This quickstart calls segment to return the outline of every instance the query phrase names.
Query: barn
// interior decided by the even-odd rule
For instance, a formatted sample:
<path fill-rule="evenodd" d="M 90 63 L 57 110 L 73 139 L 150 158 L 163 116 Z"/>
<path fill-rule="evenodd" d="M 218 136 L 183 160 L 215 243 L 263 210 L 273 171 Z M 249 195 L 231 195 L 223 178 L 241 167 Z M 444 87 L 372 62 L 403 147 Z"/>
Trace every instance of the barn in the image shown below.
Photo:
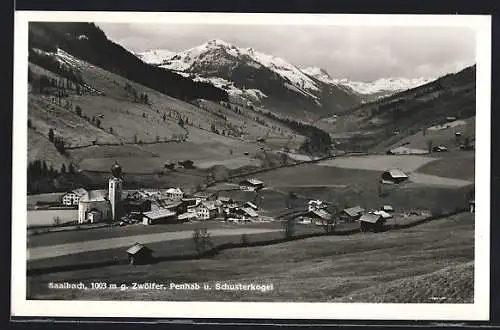
<path fill-rule="evenodd" d="M 366 213 L 361 216 L 359 220 L 361 225 L 361 230 L 364 232 L 372 231 L 375 232 L 379 232 L 383 230 L 383 226 L 385 222 L 385 220 L 381 215 L 377 214 L 370 213 Z"/>
<path fill-rule="evenodd" d="M 399 169 L 392 169 L 387 171 L 383 172 L 381 177 L 383 183 L 393 183 L 398 184 L 405 181 L 409 179 L 408 175 L 401 170 Z"/>
<path fill-rule="evenodd" d="M 254 179 L 250 178 L 252 179 L 247 179 L 240 181 L 239 185 L 241 190 L 248 191 L 255 191 L 263 188 L 264 185 L 262 181 L 255 179 Z"/>
<path fill-rule="evenodd" d="M 153 250 L 139 243 L 136 243 L 130 247 L 127 251 L 129 263 L 132 265 L 141 264 L 146 264 L 152 261 L 153 257 Z"/>

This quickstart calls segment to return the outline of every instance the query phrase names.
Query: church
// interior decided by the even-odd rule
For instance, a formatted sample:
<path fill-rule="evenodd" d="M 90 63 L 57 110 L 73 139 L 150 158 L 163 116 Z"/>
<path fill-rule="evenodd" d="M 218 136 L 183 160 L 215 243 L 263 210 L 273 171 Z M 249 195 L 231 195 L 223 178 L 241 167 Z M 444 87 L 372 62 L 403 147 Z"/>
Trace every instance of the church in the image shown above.
<path fill-rule="evenodd" d="M 82 196 L 80 198 L 78 204 L 78 223 L 92 223 L 100 221 L 116 221 L 122 216 L 123 212 L 122 192 L 123 184 L 122 167 L 116 162 L 111 168 L 111 176 L 108 182 L 108 190 L 92 190 L 87 192 Z"/>

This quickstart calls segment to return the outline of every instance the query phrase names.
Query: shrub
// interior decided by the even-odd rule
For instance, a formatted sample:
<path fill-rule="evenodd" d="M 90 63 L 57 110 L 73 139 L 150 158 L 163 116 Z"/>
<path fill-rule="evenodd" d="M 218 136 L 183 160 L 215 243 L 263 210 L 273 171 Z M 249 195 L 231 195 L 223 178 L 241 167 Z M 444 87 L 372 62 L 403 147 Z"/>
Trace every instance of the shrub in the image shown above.
<path fill-rule="evenodd" d="M 61 224 L 61 220 L 59 216 L 55 216 L 53 219 L 53 222 L 54 226 L 57 226 Z"/>

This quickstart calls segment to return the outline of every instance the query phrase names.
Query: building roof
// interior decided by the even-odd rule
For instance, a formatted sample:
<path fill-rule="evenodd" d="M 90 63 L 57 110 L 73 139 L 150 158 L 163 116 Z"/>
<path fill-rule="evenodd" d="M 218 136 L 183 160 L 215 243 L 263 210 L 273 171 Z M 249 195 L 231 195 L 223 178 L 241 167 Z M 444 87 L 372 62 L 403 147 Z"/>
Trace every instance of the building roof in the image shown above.
<path fill-rule="evenodd" d="M 169 188 L 166 192 L 166 193 L 171 194 L 183 194 L 183 192 L 180 188 L 176 187 L 177 188 Z"/>
<path fill-rule="evenodd" d="M 147 212 L 144 212 L 143 215 L 150 219 L 157 219 L 174 216 L 176 213 L 170 210 L 166 209 L 162 209 L 160 210 L 151 211 Z"/>
<path fill-rule="evenodd" d="M 247 205 L 254 209 L 258 209 L 258 208 L 254 203 L 250 202 L 245 202 L 244 205 Z"/>
<path fill-rule="evenodd" d="M 223 196 L 219 197 L 218 196 L 218 200 L 222 202 L 230 202 L 233 200 L 229 197 Z"/>
<path fill-rule="evenodd" d="M 107 201 L 108 199 L 108 191 L 106 190 L 90 190 L 85 195 L 80 198 L 80 201 L 86 202 L 90 202 Z"/>
<path fill-rule="evenodd" d="M 390 150 L 390 152 L 394 153 L 395 154 L 427 154 L 428 152 L 428 150 L 415 148 L 411 148 L 403 146 L 401 146 Z"/>
<path fill-rule="evenodd" d="M 130 247 L 126 252 L 133 255 L 134 254 L 135 254 L 142 250 L 147 250 L 152 251 L 151 249 L 139 243 L 136 243 Z"/>
<path fill-rule="evenodd" d="M 217 208 L 216 204 L 213 202 L 204 202 L 200 204 L 210 210 L 216 210 Z"/>
<path fill-rule="evenodd" d="M 401 170 L 399 169 L 392 169 L 385 172 L 390 174 L 389 175 L 393 178 L 408 178 L 408 175 Z"/>
<path fill-rule="evenodd" d="M 359 206 L 355 206 L 355 207 L 348 208 L 343 210 L 343 212 L 347 213 L 350 216 L 357 216 L 361 213 L 365 211 L 364 209 Z"/>
<path fill-rule="evenodd" d="M 262 185 L 263 183 L 263 182 L 257 179 L 253 178 L 248 178 L 250 179 L 246 179 L 240 182 L 245 183 L 249 183 L 253 185 Z"/>
<path fill-rule="evenodd" d="M 320 218 L 324 220 L 329 220 L 331 218 L 331 214 L 324 210 L 314 210 L 310 212 L 312 213 Z"/>
<path fill-rule="evenodd" d="M 383 218 L 385 219 L 392 218 L 392 215 L 391 214 L 386 212 L 382 210 L 377 210 L 379 211 L 374 211 L 373 214 L 378 215 L 379 215 Z"/>
<path fill-rule="evenodd" d="M 308 203 L 308 205 L 317 204 L 322 204 L 323 202 L 324 201 L 316 200 L 310 200 Z"/>
<path fill-rule="evenodd" d="M 242 208 L 243 213 L 244 212 L 251 217 L 256 217 L 259 215 L 251 208 Z"/>
<path fill-rule="evenodd" d="M 188 213 L 185 213 L 178 215 L 178 219 L 181 220 L 196 218 L 198 216 L 194 213 L 186 212 Z"/>
<path fill-rule="evenodd" d="M 70 191 L 73 193 L 80 197 L 81 197 L 87 194 L 89 192 L 83 188 L 77 188 L 77 189 Z"/>
<path fill-rule="evenodd" d="M 384 205 L 382 208 L 382 210 L 387 211 L 392 211 L 394 210 L 392 206 L 390 205 Z"/>
<path fill-rule="evenodd" d="M 365 213 L 367 214 L 363 214 L 360 218 L 359 221 L 364 222 L 373 223 L 377 223 L 382 217 L 381 215 L 370 213 Z"/>

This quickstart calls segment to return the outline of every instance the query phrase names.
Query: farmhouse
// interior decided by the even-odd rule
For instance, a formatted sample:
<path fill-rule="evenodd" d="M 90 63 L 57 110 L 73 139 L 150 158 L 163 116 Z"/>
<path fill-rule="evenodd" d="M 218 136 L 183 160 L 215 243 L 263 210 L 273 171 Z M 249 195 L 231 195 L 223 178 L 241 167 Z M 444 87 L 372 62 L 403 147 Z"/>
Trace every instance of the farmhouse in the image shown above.
<path fill-rule="evenodd" d="M 184 222 L 191 221 L 197 219 L 197 216 L 195 212 L 185 212 L 187 213 L 179 214 L 177 217 L 178 221 L 180 222 Z"/>
<path fill-rule="evenodd" d="M 179 187 L 175 187 L 177 188 L 171 188 L 166 191 L 166 193 L 167 197 L 171 199 L 171 200 L 178 201 L 182 200 L 184 193 Z"/>
<path fill-rule="evenodd" d="M 243 217 L 244 215 L 244 219 L 247 218 L 254 219 L 258 217 L 258 213 L 256 213 L 252 208 L 246 207 L 244 207 L 240 209 L 242 212 Z"/>
<path fill-rule="evenodd" d="M 143 213 L 143 217 L 142 221 L 144 225 L 150 225 L 162 223 L 175 223 L 177 220 L 176 213 L 172 211 L 167 209 L 163 209 L 163 210 L 152 211 Z"/>
<path fill-rule="evenodd" d="M 397 169 L 392 169 L 382 173 L 382 182 L 385 183 L 394 183 L 398 184 L 404 181 L 408 180 L 409 176 L 402 171 L 403 170 Z"/>
<path fill-rule="evenodd" d="M 358 219 L 365 210 L 359 206 L 354 206 L 356 207 L 347 208 L 343 210 L 340 214 L 340 218 L 345 221 L 353 221 Z"/>
<path fill-rule="evenodd" d="M 201 220 L 208 220 L 214 218 L 218 215 L 218 209 L 214 202 L 213 202 L 206 201 L 199 204 L 196 210 L 197 218 Z"/>
<path fill-rule="evenodd" d="M 250 178 L 251 179 L 247 179 L 240 181 L 239 185 L 241 190 L 248 191 L 255 191 L 263 188 L 264 185 L 262 181 L 256 179 Z"/>
<path fill-rule="evenodd" d="M 87 194 L 86 190 L 82 188 L 79 188 L 74 190 L 63 195 L 62 200 L 62 204 L 68 206 L 74 206 L 78 205 L 80 198 Z"/>
<path fill-rule="evenodd" d="M 382 230 L 384 225 L 385 221 L 380 215 L 370 213 L 366 213 L 361 216 L 359 220 L 361 225 L 361 230 L 365 232 L 368 231 L 378 232 Z"/>
<path fill-rule="evenodd" d="M 447 147 L 440 145 L 442 146 L 434 146 L 432 149 L 433 152 L 446 152 L 448 151 Z"/>
<path fill-rule="evenodd" d="M 153 250 L 139 243 L 136 243 L 128 249 L 127 250 L 128 258 L 129 262 L 131 265 L 142 264 L 146 264 L 152 261 L 153 254 Z"/>

